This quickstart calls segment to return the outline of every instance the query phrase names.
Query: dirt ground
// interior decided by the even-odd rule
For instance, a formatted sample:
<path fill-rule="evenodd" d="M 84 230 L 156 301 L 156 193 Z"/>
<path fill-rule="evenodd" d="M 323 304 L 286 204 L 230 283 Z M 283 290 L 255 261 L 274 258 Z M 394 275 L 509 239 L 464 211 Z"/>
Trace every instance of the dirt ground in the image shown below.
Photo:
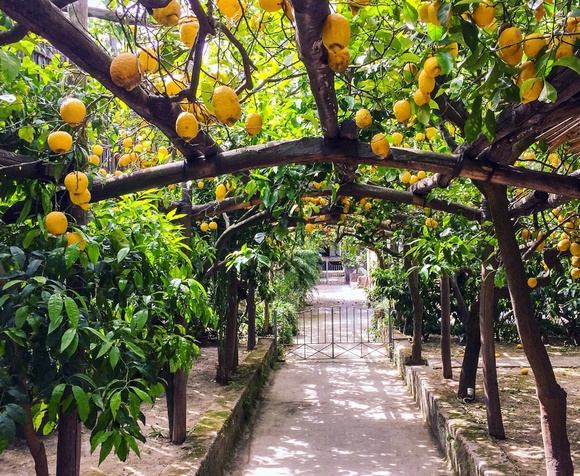
<path fill-rule="evenodd" d="M 531 371 L 526 375 L 522 375 L 521 368 L 527 368 L 523 350 L 517 348 L 515 344 L 496 344 L 498 378 L 503 421 L 507 439 L 497 442 L 502 450 L 519 470 L 518 475 L 545 475 L 543 444 L 541 435 L 539 406 L 535 391 L 534 378 Z M 568 433 L 575 469 L 575 475 L 580 475 L 580 348 L 561 345 L 551 345 L 546 347 L 552 360 L 558 382 L 568 394 Z M 463 408 L 473 423 L 485 429 L 487 425 L 482 383 L 482 372 L 479 368 L 475 402 L 466 404 L 455 397 L 458 385 L 463 347 L 453 343 L 452 355 L 454 364 L 452 380 L 443 380 L 440 368 L 434 368 L 429 382 L 443 398 Z M 431 365 L 439 361 L 439 342 L 435 339 L 424 346 L 425 356 Z"/>
<path fill-rule="evenodd" d="M 521 375 L 521 369 L 525 364 L 523 352 L 513 344 L 505 345 L 499 344 L 496 349 L 499 354 L 498 368 L 503 416 L 507 439 L 499 443 L 505 453 L 520 469 L 519 475 L 545 475 L 538 403 L 535 394 L 533 374 Z M 144 433 L 147 437 L 147 442 L 140 445 L 142 458 L 130 455 L 126 462 L 119 462 L 113 455 L 98 467 L 98 450 L 91 456 L 88 434 L 84 436 L 81 463 L 81 476 L 158 476 L 169 463 L 178 459 L 190 449 L 186 445 L 180 447 L 172 445 L 167 440 L 168 431 L 165 401 L 161 397 L 155 406 L 144 410 L 147 419 Z M 558 381 L 568 394 L 568 433 L 576 469 L 575 475 L 580 475 L 580 348 L 552 345 L 547 348 L 553 360 Z M 217 359 L 217 348 L 205 346 L 191 373 L 188 388 L 189 402 L 187 428 L 191 429 L 216 398 L 222 388 L 214 381 Z M 486 420 L 480 371 L 475 403 L 465 404 L 454 397 L 459 379 L 462 347 L 454 343 L 453 350 L 454 365 L 453 380 L 444 380 L 439 369 L 433 368 L 429 383 L 447 400 L 465 408 L 474 425 L 486 426 Z M 0 455 L 0 476 L 30 476 L 34 474 L 34 464 L 24 443 L 15 443 Z M 362 290 L 351 290 L 344 286 L 319 286 L 319 293 L 314 294 L 312 304 L 327 306 L 364 301 Z M 435 368 L 439 353 L 437 341 L 425 344 L 425 356 Z M 54 475 L 56 442 L 55 437 L 47 437 L 45 442 L 49 456 L 50 471 Z M 241 351 L 240 360 L 245 359 L 246 353 Z"/>

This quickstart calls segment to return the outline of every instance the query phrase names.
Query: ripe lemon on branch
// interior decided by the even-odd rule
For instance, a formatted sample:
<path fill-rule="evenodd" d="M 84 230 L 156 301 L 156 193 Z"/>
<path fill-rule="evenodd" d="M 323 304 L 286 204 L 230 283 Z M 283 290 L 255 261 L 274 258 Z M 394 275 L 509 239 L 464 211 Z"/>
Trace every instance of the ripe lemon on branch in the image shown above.
<path fill-rule="evenodd" d="M 70 173 L 65 176 L 64 183 L 66 189 L 71 193 L 79 193 L 83 192 L 88 189 L 89 181 L 87 175 L 80 171 L 76 171 Z"/>
<path fill-rule="evenodd" d="M 64 131 L 57 131 L 50 133 L 47 139 L 48 145 L 51 150 L 55 153 L 60 154 L 65 154 L 71 149 L 72 145 L 72 139 L 71 135 Z"/>
<path fill-rule="evenodd" d="M 371 148 L 373 152 L 383 158 L 387 156 L 390 150 L 390 144 L 386 136 L 382 133 L 378 133 L 373 136 L 371 140 Z"/>
<path fill-rule="evenodd" d="M 126 52 L 119 55 L 114 58 L 110 66 L 110 75 L 113 82 L 118 86 L 130 91 L 139 85 L 141 81 L 141 74 L 138 59 L 135 54 Z"/>
<path fill-rule="evenodd" d="M 213 91 L 212 103 L 216 117 L 228 126 L 233 126 L 241 116 L 241 107 L 237 96 L 234 90 L 228 86 L 219 86 Z"/>
<path fill-rule="evenodd" d="M 86 109 L 82 101 L 78 100 L 80 99 L 70 97 L 63 100 L 60 106 L 60 114 L 62 119 L 66 122 L 72 127 L 74 127 L 82 123 L 86 115 Z"/>
<path fill-rule="evenodd" d="M 216 188 L 215 192 L 216 198 L 218 202 L 222 202 L 226 196 L 227 192 L 227 190 L 224 184 L 219 184 Z"/>
<path fill-rule="evenodd" d="M 186 142 L 188 142 L 196 137 L 199 131 L 199 125 L 197 120 L 194 114 L 187 112 L 181 112 L 176 121 L 176 131 L 179 136 Z"/>
<path fill-rule="evenodd" d="M 81 251 L 85 249 L 86 245 L 86 242 L 82 236 L 77 232 L 70 232 L 66 234 L 67 247 L 68 246 L 70 246 L 74 244 L 74 243 L 78 243 Z"/>
<path fill-rule="evenodd" d="M 48 214 L 45 219 L 46 229 L 47 227 L 48 232 L 54 235 L 60 235 L 66 232 L 68 225 L 68 221 L 64 213 L 56 211 L 53 211 Z"/>
<path fill-rule="evenodd" d="M 157 70 L 159 66 L 155 51 L 150 47 L 144 47 L 140 49 L 138 55 L 138 59 L 141 69 L 142 73 L 147 73 L 152 72 Z"/>
<path fill-rule="evenodd" d="M 188 16 L 180 21 L 179 27 L 180 39 L 186 46 L 190 48 L 194 45 L 199 29 L 199 22 L 195 16 Z"/>
<path fill-rule="evenodd" d="M 372 123 L 372 118 L 371 114 L 369 110 L 364 108 L 360 108 L 355 115 L 355 119 L 356 125 L 361 129 L 369 128 Z"/>
<path fill-rule="evenodd" d="M 247 133 L 251 136 L 257 134 L 261 131 L 263 125 L 262 116 L 258 113 L 252 113 L 247 116 L 245 123 L 245 129 Z"/>
<path fill-rule="evenodd" d="M 411 116 L 411 106 L 408 100 L 400 100 L 396 102 L 393 107 L 395 117 L 399 122 L 406 123 Z"/>
<path fill-rule="evenodd" d="M 322 32 L 322 40 L 324 45 L 328 50 L 333 45 L 340 45 L 341 49 L 347 47 L 350 40 L 350 26 L 347 19 L 342 15 L 338 13 L 333 13 L 328 15 L 323 25 Z"/>
<path fill-rule="evenodd" d="M 181 10 L 179 5 L 176 0 L 171 0 L 169 4 L 165 7 L 161 8 L 153 8 L 152 16 L 157 22 L 165 26 L 170 27 L 177 25 L 181 15 Z"/>
<path fill-rule="evenodd" d="M 264 10 L 268 12 L 274 12 L 279 10 L 282 9 L 282 0 L 258 0 L 258 3 L 260 7 Z"/>

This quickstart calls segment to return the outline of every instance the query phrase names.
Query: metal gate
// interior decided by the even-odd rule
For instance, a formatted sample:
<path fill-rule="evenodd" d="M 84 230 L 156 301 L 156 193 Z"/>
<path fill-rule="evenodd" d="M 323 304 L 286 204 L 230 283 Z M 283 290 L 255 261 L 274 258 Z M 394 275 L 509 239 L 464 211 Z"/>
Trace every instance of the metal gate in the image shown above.
<path fill-rule="evenodd" d="M 306 310 L 299 313 L 297 331 L 292 343 L 284 346 L 287 357 L 303 359 L 378 358 L 388 357 L 388 349 L 385 343 L 385 338 L 386 333 L 382 323 L 376 321 L 373 309 L 360 307 L 321 307 Z"/>

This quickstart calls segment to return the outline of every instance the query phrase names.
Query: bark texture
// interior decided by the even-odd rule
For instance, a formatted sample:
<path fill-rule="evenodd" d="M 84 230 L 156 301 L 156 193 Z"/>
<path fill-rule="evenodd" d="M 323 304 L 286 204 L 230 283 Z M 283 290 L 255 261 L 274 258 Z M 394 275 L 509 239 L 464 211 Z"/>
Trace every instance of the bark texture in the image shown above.
<path fill-rule="evenodd" d="M 500 187 L 485 183 L 484 189 L 489 205 L 508 284 L 513 309 L 520 338 L 535 379 L 537 396 L 540 404 L 541 424 L 545 455 L 547 476 L 572 476 L 574 472 L 566 426 L 566 408 L 567 394 L 557 382 L 553 370 L 550 360 L 542 340 L 540 330 L 536 321 L 527 283 L 527 278 L 518 247 L 513 226 L 508 213 L 508 201 L 505 187 Z"/>
<path fill-rule="evenodd" d="M 450 285 L 447 273 L 443 272 L 440 279 L 441 315 L 441 336 L 440 349 L 441 353 L 443 377 L 450 380 L 452 377 L 451 354 L 450 341 L 451 343 L 450 328 L 450 316 L 451 312 L 450 305 Z"/>

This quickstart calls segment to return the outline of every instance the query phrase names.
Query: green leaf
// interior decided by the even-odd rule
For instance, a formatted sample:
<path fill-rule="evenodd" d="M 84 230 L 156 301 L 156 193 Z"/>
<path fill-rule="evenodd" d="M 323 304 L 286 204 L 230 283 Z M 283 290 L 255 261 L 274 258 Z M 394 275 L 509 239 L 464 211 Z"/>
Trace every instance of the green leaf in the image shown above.
<path fill-rule="evenodd" d="M 147 322 L 148 318 L 148 313 L 146 309 L 142 309 L 137 311 L 133 317 L 131 321 L 131 328 L 133 332 L 140 333 Z"/>
<path fill-rule="evenodd" d="M 547 103 L 554 103 L 557 98 L 557 91 L 548 81 L 544 81 L 543 88 L 538 99 L 539 101 Z"/>
<path fill-rule="evenodd" d="M 125 341 L 125 344 L 130 350 L 143 359 L 145 359 L 145 355 L 142 349 L 141 349 L 131 342 L 127 341 Z"/>
<path fill-rule="evenodd" d="M 61 340 L 61 347 L 60 351 L 64 353 L 67 348 L 72 344 L 75 339 L 77 335 L 77 330 L 74 328 L 70 328 L 65 331 Z"/>
<path fill-rule="evenodd" d="M 63 301 L 62 294 L 58 293 L 50 296 L 48 303 L 48 311 L 49 319 L 52 323 L 60 318 L 62 321 Z"/>
<path fill-rule="evenodd" d="M 140 389 L 136 387 L 131 387 L 132 390 L 137 394 L 141 401 L 143 401 L 152 405 L 153 405 L 153 402 L 151 398 L 147 393 Z"/>
<path fill-rule="evenodd" d="M 471 51 L 471 52 L 475 54 L 477 50 L 478 46 L 478 37 L 479 33 L 476 25 L 469 21 L 464 20 L 460 18 L 461 29 L 462 33 L 465 43 Z"/>
<path fill-rule="evenodd" d="M 483 131 L 489 141 L 489 142 L 493 142 L 494 138 L 495 138 L 496 126 L 495 113 L 491 110 L 487 110 L 483 126 Z"/>
<path fill-rule="evenodd" d="M 431 23 L 430 23 L 428 24 L 427 25 L 427 32 L 429 36 L 430 39 L 436 42 L 438 42 L 442 40 L 444 35 L 446 31 L 442 26 L 438 26 Z"/>
<path fill-rule="evenodd" d="M 31 199 L 33 198 L 28 198 L 25 202 L 17 220 L 16 224 L 20 224 L 24 222 L 29 216 L 33 200 Z"/>
<path fill-rule="evenodd" d="M 66 267 L 69 268 L 76 262 L 80 255 L 81 250 L 79 244 L 74 244 L 67 247 L 65 253 L 65 259 Z"/>
<path fill-rule="evenodd" d="M 418 20 L 418 13 L 416 9 L 409 3 L 407 1 L 403 2 L 403 16 L 405 21 L 408 25 L 412 26 L 416 25 L 416 24 Z"/>
<path fill-rule="evenodd" d="M 66 385 L 62 383 L 57 385 L 56 385 L 53 391 L 50 399 L 48 408 L 49 414 L 49 420 L 54 422 L 57 415 L 61 400 L 65 390 Z"/>
<path fill-rule="evenodd" d="M 109 404 L 110 409 L 114 419 L 116 419 L 117 413 L 121 405 L 121 392 L 115 392 L 111 397 Z"/>
<path fill-rule="evenodd" d="M 578 74 L 580 74 L 580 59 L 576 56 L 566 56 L 559 59 L 554 62 L 553 66 L 560 66 L 567 67 L 573 70 Z"/>
<path fill-rule="evenodd" d="M 111 348 L 113 343 L 110 341 L 102 345 L 97 355 L 97 359 L 101 357 L 108 352 Z"/>
<path fill-rule="evenodd" d="M 0 413 L 0 435 L 8 441 L 12 441 L 16 435 L 16 425 L 13 419 L 4 413 Z"/>
<path fill-rule="evenodd" d="M 87 242 L 86 245 L 85 251 L 87 254 L 91 263 L 95 265 L 98 261 L 98 260 L 100 253 L 99 246 L 95 243 L 91 243 Z"/>
<path fill-rule="evenodd" d="M 15 313 L 15 324 L 16 328 L 20 329 L 24 324 L 29 314 L 29 308 L 28 306 L 24 306 L 19 308 L 18 309 Z"/>
<path fill-rule="evenodd" d="M 120 351 L 118 347 L 112 347 L 109 355 L 109 359 L 112 369 L 115 369 L 116 365 L 117 365 L 120 358 Z"/>
<path fill-rule="evenodd" d="M 453 69 L 455 65 L 455 61 L 452 55 L 449 51 L 440 51 L 436 53 L 436 58 L 442 69 L 442 74 L 449 74 Z"/>
<path fill-rule="evenodd" d="M 81 421 L 85 422 L 89 415 L 89 400 L 88 396 L 81 387 L 74 385 L 72 387 L 72 392 L 76 401 L 77 405 L 78 414 Z"/>
<path fill-rule="evenodd" d="M 19 138 L 29 143 L 30 143 L 34 140 L 34 136 L 35 130 L 32 126 L 23 126 L 18 129 L 18 134 Z"/>
<path fill-rule="evenodd" d="M 13 403 L 8 403 L 6 406 L 6 413 L 11 419 L 20 424 L 24 426 L 26 419 L 26 414 L 24 410 L 20 405 Z"/>
<path fill-rule="evenodd" d="M 76 303 L 73 299 L 68 296 L 64 296 L 64 304 L 67 316 L 68 316 L 71 327 L 77 328 L 79 321 L 79 309 Z"/>
<path fill-rule="evenodd" d="M 99 465 L 103 462 L 110 453 L 112 449 L 114 440 L 114 437 L 113 439 L 115 433 L 111 432 L 109 436 L 102 444 L 99 456 Z"/>
<path fill-rule="evenodd" d="M 117 262 L 119 263 L 124 260 L 127 255 L 129 254 L 131 248 L 125 247 L 119 250 L 117 254 Z"/>
<path fill-rule="evenodd" d="M 30 230 L 26 235 L 22 243 L 23 248 L 27 249 L 35 238 L 41 233 L 41 231 L 38 227 L 34 229 Z"/>
<path fill-rule="evenodd" d="M 10 83 L 14 81 L 18 75 L 20 70 L 21 66 L 20 60 L 17 55 L 9 51 L 0 50 L 0 73 L 6 83 Z"/>
<path fill-rule="evenodd" d="M 481 130 L 482 122 L 481 111 L 482 97 L 478 95 L 473 102 L 473 106 L 472 111 L 467 120 L 464 129 L 465 135 L 467 142 L 472 142 L 480 134 Z"/>

